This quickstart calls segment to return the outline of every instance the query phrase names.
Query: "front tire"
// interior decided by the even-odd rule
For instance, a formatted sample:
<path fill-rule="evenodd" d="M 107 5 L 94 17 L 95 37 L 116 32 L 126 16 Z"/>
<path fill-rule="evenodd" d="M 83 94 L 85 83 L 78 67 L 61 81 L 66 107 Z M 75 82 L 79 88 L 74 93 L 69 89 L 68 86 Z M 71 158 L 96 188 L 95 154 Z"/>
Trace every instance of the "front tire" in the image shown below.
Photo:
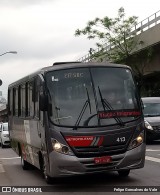
<path fill-rule="evenodd" d="M 42 166 L 42 171 L 43 177 L 45 180 L 47 184 L 52 184 L 53 182 L 53 178 L 48 175 L 47 172 L 46 164 L 44 159 L 43 157 Z"/>
<path fill-rule="evenodd" d="M 119 176 L 122 177 L 128 177 L 130 172 L 129 168 L 128 170 L 122 170 L 118 171 Z"/>
<path fill-rule="evenodd" d="M 23 170 L 28 170 L 30 166 L 30 165 L 26 160 L 25 161 L 21 155 L 21 163 Z"/>

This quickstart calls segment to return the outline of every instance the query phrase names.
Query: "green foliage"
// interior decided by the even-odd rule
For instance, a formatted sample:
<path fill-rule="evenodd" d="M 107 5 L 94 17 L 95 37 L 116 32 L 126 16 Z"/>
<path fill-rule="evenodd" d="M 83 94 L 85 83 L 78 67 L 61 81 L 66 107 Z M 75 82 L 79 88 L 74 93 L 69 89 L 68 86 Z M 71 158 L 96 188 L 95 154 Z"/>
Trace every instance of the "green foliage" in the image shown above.
<path fill-rule="evenodd" d="M 110 61 L 114 62 L 118 62 L 125 61 L 130 55 L 133 50 L 134 50 L 137 43 L 135 45 L 135 38 L 134 40 L 135 33 L 132 33 L 134 27 L 137 23 L 137 18 L 138 17 L 134 16 L 127 18 L 125 18 L 125 12 L 123 7 L 122 7 L 118 10 L 118 14 L 116 18 L 110 18 L 107 16 L 102 19 L 98 18 L 98 17 L 93 20 L 88 22 L 86 27 L 83 29 L 77 29 L 75 32 L 75 36 L 86 35 L 88 39 L 95 39 L 96 41 L 96 47 L 97 45 L 99 51 L 91 56 L 92 58 L 96 58 L 101 56 L 105 57 Z M 108 50 L 104 50 L 104 44 L 109 48 Z"/>
<path fill-rule="evenodd" d="M 139 48 L 145 43 L 141 40 L 139 40 L 139 36 L 136 36 L 135 26 L 138 18 L 134 16 L 126 18 L 125 15 L 125 11 L 122 6 L 118 11 L 117 18 L 110 18 L 107 16 L 101 19 L 97 17 L 93 20 L 88 22 L 86 27 L 83 29 L 77 29 L 75 32 L 75 36 L 79 36 L 84 35 L 89 39 L 94 39 L 96 42 L 97 49 L 96 51 L 91 48 L 89 52 L 91 60 L 102 61 L 106 60 L 112 62 L 126 64 L 132 67 L 132 68 L 136 74 L 136 77 L 143 86 L 143 77 L 147 64 L 151 61 L 153 56 L 153 52 L 154 52 L 152 48 L 148 48 L 138 52 L 135 51 Z"/>

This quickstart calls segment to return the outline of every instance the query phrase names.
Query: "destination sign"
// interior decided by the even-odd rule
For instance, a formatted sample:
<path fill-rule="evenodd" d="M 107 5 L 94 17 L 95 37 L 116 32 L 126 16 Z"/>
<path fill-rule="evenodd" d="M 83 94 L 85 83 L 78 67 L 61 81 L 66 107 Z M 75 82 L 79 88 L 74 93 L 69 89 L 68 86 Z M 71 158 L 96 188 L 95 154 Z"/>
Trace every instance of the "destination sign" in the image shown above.
<path fill-rule="evenodd" d="M 140 116 L 141 114 L 141 112 L 137 110 L 112 110 L 114 111 L 110 110 L 112 111 L 99 111 L 98 113 L 98 117 L 101 119 L 109 118 L 120 117 L 133 117 Z"/>
<path fill-rule="evenodd" d="M 84 77 L 83 74 L 85 73 L 79 72 L 69 72 L 71 73 L 66 73 L 64 74 L 64 78 L 68 79 L 75 78 L 80 78 Z"/>

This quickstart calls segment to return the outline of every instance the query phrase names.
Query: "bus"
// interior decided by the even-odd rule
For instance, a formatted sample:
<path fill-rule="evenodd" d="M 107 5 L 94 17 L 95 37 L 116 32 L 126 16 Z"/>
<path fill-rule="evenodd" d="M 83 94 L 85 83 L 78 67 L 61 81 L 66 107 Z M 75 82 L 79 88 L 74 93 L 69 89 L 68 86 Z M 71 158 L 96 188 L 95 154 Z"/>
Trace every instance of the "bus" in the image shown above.
<path fill-rule="evenodd" d="M 138 169 L 144 167 L 146 146 L 145 135 L 144 118 L 142 112 L 143 107 L 141 101 L 131 68 L 125 65 L 106 63 L 59 62 L 55 63 L 51 66 L 43 68 L 9 85 L 8 90 L 8 112 L 11 147 L 21 158 L 21 162 L 23 169 L 27 169 L 32 165 L 40 169 L 47 183 L 53 182 L 57 178 L 77 175 L 99 173 L 110 171 L 117 171 L 120 176 L 124 177 L 129 175 L 131 169 Z"/>

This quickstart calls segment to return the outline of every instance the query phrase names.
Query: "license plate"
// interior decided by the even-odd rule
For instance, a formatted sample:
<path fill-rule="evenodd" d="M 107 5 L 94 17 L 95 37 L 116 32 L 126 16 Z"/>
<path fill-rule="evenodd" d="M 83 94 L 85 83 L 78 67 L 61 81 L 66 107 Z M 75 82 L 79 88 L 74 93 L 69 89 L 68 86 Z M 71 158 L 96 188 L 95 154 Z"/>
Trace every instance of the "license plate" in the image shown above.
<path fill-rule="evenodd" d="M 102 157 L 98 157 L 94 158 L 94 160 L 95 164 L 103 164 L 110 163 L 112 160 L 110 156 L 104 156 Z"/>

